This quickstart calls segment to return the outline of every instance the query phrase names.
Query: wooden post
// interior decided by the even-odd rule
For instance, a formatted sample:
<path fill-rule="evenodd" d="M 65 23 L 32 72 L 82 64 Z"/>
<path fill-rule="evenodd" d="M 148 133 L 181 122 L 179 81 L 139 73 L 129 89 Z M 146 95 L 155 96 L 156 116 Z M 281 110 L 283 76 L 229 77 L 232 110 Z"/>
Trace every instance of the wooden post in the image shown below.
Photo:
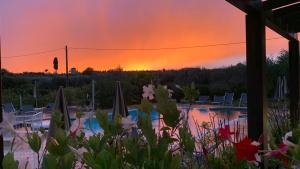
<path fill-rule="evenodd" d="M 1 110 L 0 117 L 0 123 L 2 123 L 3 119 L 2 104 L 2 56 L 1 52 L 2 54 L 1 45 L 1 38 L 0 40 L 0 72 L 1 70 L 0 75 L 0 112 Z M 4 150 L 3 139 L 3 135 L 0 135 L 0 163 L 2 167 L 2 163 L 4 156 Z"/>
<path fill-rule="evenodd" d="M 266 81 L 266 42 L 265 35 L 266 37 L 265 28 L 265 19 L 261 13 L 257 12 L 246 15 L 246 37 L 247 77 L 247 84 L 248 108 L 248 136 L 252 139 L 258 141 L 258 139 L 263 138 L 264 143 L 266 143 L 267 116 Z"/>
<path fill-rule="evenodd" d="M 290 117 L 291 125 L 293 128 L 297 127 L 297 126 L 299 122 L 299 97 L 300 91 L 299 86 L 300 82 L 299 77 L 300 79 L 300 71 L 299 66 L 300 68 L 299 56 L 300 58 L 299 51 L 299 41 L 295 40 L 290 40 L 289 43 L 289 78 L 290 92 L 289 90 L 290 98 Z"/>
<path fill-rule="evenodd" d="M 65 53 L 66 51 L 65 55 L 66 54 L 65 58 L 66 56 L 66 62 L 65 60 L 66 64 L 66 87 L 68 87 L 69 83 L 69 75 L 68 62 L 68 48 L 69 47 L 65 46 Z"/>

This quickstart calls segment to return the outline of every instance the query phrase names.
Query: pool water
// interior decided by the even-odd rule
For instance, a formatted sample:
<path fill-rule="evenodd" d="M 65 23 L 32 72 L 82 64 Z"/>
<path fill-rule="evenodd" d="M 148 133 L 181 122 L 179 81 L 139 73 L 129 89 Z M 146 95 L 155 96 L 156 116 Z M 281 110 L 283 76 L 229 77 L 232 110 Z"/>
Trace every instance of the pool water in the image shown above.
<path fill-rule="evenodd" d="M 200 105 L 202 106 L 196 105 L 198 106 L 193 106 L 187 114 L 188 107 L 180 106 L 177 108 L 181 111 L 183 115 L 188 115 L 189 117 L 188 123 L 190 128 L 193 135 L 197 135 L 197 125 L 194 123 L 201 124 L 204 122 L 211 122 L 212 118 L 213 115 L 214 117 L 214 122 L 217 123 L 221 120 L 223 121 L 224 119 L 229 122 L 231 122 L 239 120 L 242 125 L 246 127 L 246 123 L 245 119 L 239 119 L 240 115 L 246 113 L 246 110 L 239 109 L 233 108 L 223 108 L 213 107 L 209 105 Z M 86 119 L 84 122 L 84 128 L 88 131 L 86 132 L 91 131 L 94 133 L 99 133 L 103 132 L 103 130 L 96 120 L 96 118 L 92 118 L 90 119 Z M 157 131 L 164 125 L 162 120 L 159 120 L 159 115 L 157 112 L 153 111 L 152 113 L 151 111 L 151 116 L 153 128 Z M 133 121 L 137 121 L 138 115 L 138 110 L 136 109 L 132 109 L 128 111 L 131 118 Z M 112 116 L 112 113 L 109 113 L 109 117 L 111 120 Z"/>
<path fill-rule="evenodd" d="M 90 130 L 97 133 L 99 132 L 103 132 L 103 130 L 96 119 L 97 118 L 92 118 L 90 119 L 86 119 L 83 124 L 85 129 Z M 130 116 L 132 120 L 137 122 L 138 118 L 138 109 L 130 109 L 129 111 L 128 109 L 129 116 Z M 152 112 L 151 113 L 151 118 L 153 123 L 155 124 L 158 119 L 158 113 L 154 111 Z M 112 119 L 112 113 L 109 113 L 109 119 Z M 142 117 L 145 113 L 141 112 Z"/>

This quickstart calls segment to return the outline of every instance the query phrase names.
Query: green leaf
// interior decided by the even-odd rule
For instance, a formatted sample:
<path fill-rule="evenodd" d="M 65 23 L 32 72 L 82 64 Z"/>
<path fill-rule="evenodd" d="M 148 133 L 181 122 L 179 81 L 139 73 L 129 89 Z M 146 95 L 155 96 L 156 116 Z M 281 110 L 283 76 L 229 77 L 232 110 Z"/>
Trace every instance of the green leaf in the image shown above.
<path fill-rule="evenodd" d="M 82 112 L 76 112 L 76 118 L 79 119 L 84 115 Z"/>
<path fill-rule="evenodd" d="M 163 86 L 159 85 L 155 91 L 156 98 L 157 102 L 157 111 L 161 114 L 163 115 L 163 119 L 166 125 L 170 127 L 174 128 L 179 125 L 180 119 L 180 112 L 177 108 L 176 102 L 175 101 L 170 99 L 169 97 L 169 93 L 168 92 Z"/>
<path fill-rule="evenodd" d="M 104 112 L 97 111 L 96 114 L 96 119 L 99 125 L 104 131 L 105 132 L 110 132 L 109 122 L 108 113 Z"/>
<path fill-rule="evenodd" d="M 144 112 L 149 114 L 150 113 L 153 111 L 153 106 L 148 100 L 148 99 L 143 98 L 140 105 L 138 106 L 140 107 L 138 107 L 141 112 Z"/>
<path fill-rule="evenodd" d="M 179 129 L 180 141 L 180 145 L 188 154 L 192 156 L 193 153 L 195 148 L 195 141 L 192 135 L 187 128 L 184 127 Z"/>
<path fill-rule="evenodd" d="M 185 96 L 184 98 L 189 101 L 190 105 L 191 104 L 195 101 L 199 94 L 199 90 L 197 89 L 196 89 L 194 81 L 190 86 L 187 86 L 183 87 L 184 96 Z"/>
<path fill-rule="evenodd" d="M 14 159 L 14 155 L 11 153 L 7 153 L 4 157 L 2 163 L 2 165 L 3 169 L 18 169 L 19 162 Z"/>
<path fill-rule="evenodd" d="M 48 143 L 48 151 L 53 154 L 58 156 L 62 156 L 68 152 L 69 152 L 68 145 L 68 141 L 69 141 L 67 136 L 64 130 L 58 128 L 54 138 L 49 138 Z"/>
<path fill-rule="evenodd" d="M 100 135 L 94 135 L 92 136 L 91 136 L 87 142 L 86 148 L 89 149 L 93 150 L 96 154 L 102 151 L 105 146 L 106 146 L 107 140 L 108 140 L 106 136 L 100 137 Z"/>
<path fill-rule="evenodd" d="M 141 128 L 143 133 L 146 138 L 146 139 L 151 146 L 152 144 L 152 146 L 156 144 L 157 140 L 157 135 L 156 137 L 155 131 L 152 126 L 151 116 L 149 114 L 145 114 L 145 116 L 138 116 L 138 124 L 139 128 Z"/>
<path fill-rule="evenodd" d="M 73 163 L 75 160 L 75 156 L 70 152 L 66 154 L 61 158 L 60 163 L 61 161 L 60 166 L 62 169 L 71 169 L 73 165 Z"/>
<path fill-rule="evenodd" d="M 37 132 L 34 132 L 32 135 L 27 137 L 28 141 L 28 143 L 30 147 L 34 152 L 39 153 L 39 151 L 41 147 L 41 138 L 39 137 Z"/>
<path fill-rule="evenodd" d="M 58 165 L 58 163 L 55 156 L 51 155 L 52 154 L 48 154 L 43 158 L 42 169 L 56 169 Z"/>
<path fill-rule="evenodd" d="M 63 124 L 62 120 L 60 119 L 62 119 L 62 115 L 60 111 L 61 110 L 54 110 L 54 112 L 51 119 L 53 120 L 55 128 L 61 128 Z"/>

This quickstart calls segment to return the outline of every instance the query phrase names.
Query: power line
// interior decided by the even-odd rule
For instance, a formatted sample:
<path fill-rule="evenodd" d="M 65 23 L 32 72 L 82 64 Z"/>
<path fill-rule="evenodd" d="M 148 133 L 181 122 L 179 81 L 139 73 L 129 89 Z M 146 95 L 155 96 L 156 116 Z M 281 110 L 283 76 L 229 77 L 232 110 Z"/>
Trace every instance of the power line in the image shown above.
<path fill-rule="evenodd" d="M 202 45 L 186 46 L 172 47 L 154 48 L 86 48 L 70 47 L 70 49 L 79 50 L 87 50 L 104 51 L 126 51 L 124 50 L 131 51 L 146 51 L 163 50 L 175 50 L 182 49 L 199 48 L 210 47 L 221 46 L 225 46 L 234 45 L 243 44 L 247 43 L 244 41 L 240 41 L 242 42 L 234 42 L 224 43 L 214 44 Z M 275 37 L 273 38 L 269 38 L 265 40 L 274 40 L 283 38 L 281 37 Z"/>
<path fill-rule="evenodd" d="M 85 48 L 71 47 L 68 49 L 81 50 L 85 50 L 104 51 L 146 51 L 167 50 L 178 50 L 183 49 L 202 48 L 208 47 L 223 46 L 228 46 L 233 45 L 244 44 L 247 42 L 243 41 L 239 41 L 241 42 L 233 42 L 223 43 L 213 44 L 203 45 L 185 46 L 171 47 L 153 48 Z M 25 54 L 16 55 L 8 56 L 1 57 L 5 59 L 22 57 L 36 55 L 40 55 L 42 54 L 55 52 L 61 50 L 66 50 L 63 48 L 58 48 L 56 49 L 48 50 L 31 53 Z M 282 39 L 282 37 L 275 37 L 271 38 L 267 38 L 266 40 L 271 40 Z"/>
<path fill-rule="evenodd" d="M 35 55 L 41 55 L 42 54 L 55 52 L 60 50 L 64 50 L 64 48 L 58 48 L 56 49 L 48 50 L 31 53 L 25 54 L 16 55 L 8 56 L 1 57 L 4 58 L 15 58 L 28 56 Z"/>

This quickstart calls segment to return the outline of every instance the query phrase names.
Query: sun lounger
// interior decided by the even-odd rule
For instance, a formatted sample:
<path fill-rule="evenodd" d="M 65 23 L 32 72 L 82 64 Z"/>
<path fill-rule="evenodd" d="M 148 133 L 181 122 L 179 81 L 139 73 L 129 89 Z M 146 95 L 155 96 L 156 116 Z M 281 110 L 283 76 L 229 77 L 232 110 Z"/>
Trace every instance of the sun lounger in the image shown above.
<path fill-rule="evenodd" d="M 241 93 L 241 95 L 239 103 L 239 107 L 247 107 L 247 94 L 245 93 Z"/>
<path fill-rule="evenodd" d="M 230 92 L 231 93 L 227 92 L 226 91 L 224 98 L 224 105 L 228 106 L 232 106 L 233 102 L 234 93 Z"/>
<path fill-rule="evenodd" d="M 16 111 L 12 103 L 7 103 L 3 104 L 3 105 L 2 109 L 3 107 L 3 112 L 6 113 L 15 113 Z"/>
<path fill-rule="evenodd" d="M 196 102 L 196 103 L 201 104 L 205 104 L 209 103 L 209 96 L 199 96 L 199 100 L 197 101 Z"/>
<path fill-rule="evenodd" d="M 215 94 L 213 101 L 212 103 L 211 101 L 211 104 L 216 105 L 220 105 L 224 104 L 224 101 L 225 97 L 223 96 L 216 96 Z"/>
<path fill-rule="evenodd" d="M 23 114 L 33 114 L 37 112 L 35 111 L 33 105 L 23 105 L 20 110 L 20 113 Z"/>

